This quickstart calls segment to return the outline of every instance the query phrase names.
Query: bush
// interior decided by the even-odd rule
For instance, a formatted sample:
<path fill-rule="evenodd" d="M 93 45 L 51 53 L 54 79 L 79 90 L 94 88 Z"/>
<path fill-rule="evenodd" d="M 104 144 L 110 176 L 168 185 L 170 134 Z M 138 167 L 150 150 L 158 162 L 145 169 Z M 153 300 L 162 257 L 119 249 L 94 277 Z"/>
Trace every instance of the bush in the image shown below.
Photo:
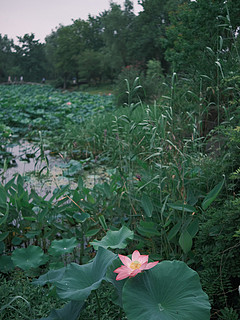
<path fill-rule="evenodd" d="M 156 60 L 149 60 L 147 64 L 147 70 L 145 75 L 143 71 L 139 66 L 134 66 L 130 65 L 125 67 L 119 75 L 115 87 L 115 94 L 117 98 L 117 105 L 122 105 L 129 102 L 128 101 L 129 96 L 127 92 L 126 80 L 133 92 L 135 85 L 140 85 L 142 88 L 138 90 L 132 98 L 131 102 L 136 103 L 140 101 L 138 100 L 149 102 L 153 101 L 160 97 L 162 93 L 162 83 L 164 78 L 160 61 Z M 137 83 L 136 81 L 137 77 L 139 79 Z"/>
<path fill-rule="evenodd" d="M 163 85 L 164 77 L 161 65 L 161 62 L 157 60 L 149 60 L 147 64 L 147 68 L 145 80 L 143 84 L 146 94 L 148 102 L 149 101 L 157 100 L 162 94 L 163 92 Z"/>
<path fill-rule="evenodd" d="M 143 81 L 144 77 L 143 73 L 136 67 L 129 65 L 122 69 L 122 71 L 119 75 L 115 86 L 114 93 L 116 97 L 116 104 L 119 106 L 126 104 L 124 103 L 129 103 L 129 93 L 131 96 L 131 103 L 136 103 L 140 101 L 138 100 L 144 100 L 145 98 L 145 93 L 143 89 L 137 90 L 136 94 L 132 96 L 132 91 L 134 90 L 135 84 L 137 85 L 141 85 L 142 81 Z M 127 84 L 128 83 L 130 88 L 130 92 L 128 93 L 127 92 Z M 137 77 L 139 79 L 136 81 Z"/>

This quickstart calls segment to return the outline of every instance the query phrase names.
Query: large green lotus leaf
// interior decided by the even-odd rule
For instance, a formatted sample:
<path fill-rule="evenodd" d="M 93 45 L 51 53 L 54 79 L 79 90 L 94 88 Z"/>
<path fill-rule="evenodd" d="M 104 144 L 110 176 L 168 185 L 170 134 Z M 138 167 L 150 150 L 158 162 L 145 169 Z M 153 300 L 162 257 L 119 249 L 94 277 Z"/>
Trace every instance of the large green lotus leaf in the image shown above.
<path fill-rule="evenodd" d="M 56 282 L 61 280 L 63 276 L 66 269 L 66 267 L 61 268 L 56 270 L 50 270 L 45 274 L 41 275 L 38 279 L 33 279 L 32 284 L 37 285 L 43 286 L 47 284 L 47 283 L 51 283 L 55 284 Z"/>
<path fill-rule="evenodd" d="M 208 297 L 202 290 L 198 274 L 187 266 L 184 262 L 178 261 L 163 261 L 152 269 L 140 274 L 133 278 L 128 279 L 123 288 L 123 307 L 129 320 L 157 320 L 210 320 L 210 306 Z"/>
<path fill-rule="evenodd" d="M 12 260 L 15 266 L 17 266 L 24 270 L 28 270 L 31 268 L 36 268 L 46 263 L 48 259 L 48 256 L 46 256 L 41 248 L 37 246 L 30 246 L 26 248 L 16 249 L 15 249 L 12 254 Z"/>
<path fill-rule="evenodd" d="M 116 278 L 117 274 L 113 272 L 115 270 L 122 265 L 122 263 L 120 259 L 115 259 L 109 267 L 108 267 L 106 275 L 105 280 L 111 283 L 112 283 L 115 288 L 115 295 L 114 293 L 111 297 L 111 300 L 116 304 L 122 307 L 122 289 L 125 283 L 126 279 L 121 281 L 117 281 Z"/>
<path fill-rule="evenodd" d="M 101 241 L 95 240 L 89 243 L 92 245 L 93 245 L 95 250 L 96 250 L 100 247 L 102 247 L 106 249 L 108 248 L 117 249 L 115 248 L 121 249 L 125 248 L 127 245 L 127 240 L 129 239 L 133 239 L 134 235 L 134 232 L 129 229 L 125 226 L 122 226 L 120 230 L 116 231 L 113 231 L 109 230 L 106 235 L 107 236 L 103 237 Z"/>
<path fill-rule="evenodd" d="M 103 248 L 99 248 L 96 256 L 93 261 L 89 263 L 84 265 L 80 265 L 73 263 L 66 267 L 66 270 L 62 278 L 62 280 L 56 283 L 57 292 L 61 299 L 67 299 L 77 301 L 82 301 L 86 299 L 92 290 L 96 290 L 100 285 L 105 276 L 106 271 L 108 267 L 117 256 L 113 253 Z"/>
<path fill-rule="evenodd" d="M 66 304 L 63 308 L 59 309 L 53 309 L 50 314 L 47 318 L 42 318 L 39 320 L 75 320 L 79 319 L 79 316 L 82 309 L 84 305 L 84 301 L 70 301 L 70 302 Z"/>
<path fill-rule="evenodd" d="M 67 253 L 71 253 L 77 245 L 77 239 L 74 237 L 69 239 L 55 240 L 52 242 L 50 247 L 48 251 L 51 255 L 61 255 Z"/>

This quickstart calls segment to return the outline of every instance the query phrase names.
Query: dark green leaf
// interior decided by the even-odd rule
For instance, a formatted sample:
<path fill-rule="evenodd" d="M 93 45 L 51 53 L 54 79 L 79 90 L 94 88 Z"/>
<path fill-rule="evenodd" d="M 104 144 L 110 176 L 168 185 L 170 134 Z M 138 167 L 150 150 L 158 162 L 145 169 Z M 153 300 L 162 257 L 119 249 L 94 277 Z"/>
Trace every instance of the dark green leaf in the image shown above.
<path fill-rule="evenodd" d="M 84 212 L 78 212 L 74 214 L 73 217 L 76 221 L 82 223 L 87 220 L 90 216 L 88 213 Z"/>
<path fill-rule="evenodd" d="M 168 239 L 169 241 L 176 236 L 176 235 L 180 229 L 181 227 L 181 222 L 179 222 L 173 226 L 168 235 Z"/>
<path fill-rule="evenodd" d="M 199 229 L 199 225 L 198 218 L 196 217 L 194 217 L 194 219 L 187 228 L 187 230 L 191 236 L 193 239 L 197 233 Z"/>
<path fill-rule="evenodd" d="M 182 202 L 178 202 L 174 203 L 168 203 L 168 206 L 173 209 L 181 211 L 191 212 L 192 213 L 196 211 L 195 207 L 192 206 L 184 203 Z"/>
<path fill-rule="evenodd" d="M 150 198 L 145 194 L 144 193 L 141 201 L 142 205 L 142 206 L 147 216 L 148 217 L 152 217 L 153 207 L 153 205 Z"/>
<path fill-rule="evenodd" d="M 9 233 L 8 231 L 6 232 L 0 233 L 0 242 L 5 240 L 7 237 Z"/>
<path fill-rule="evenodd" d="M 216 198 L 220 192 L 224 184 L 225 179 L 223 179 L 220 183 L 215 186 L 207 195 L 204 199 L 202 203 L 202 206 L 203 210 L 206 210 L 210 205 Z"/>
<path fill-rule="evenodd" d="M 186 230 L 182 232 L 179 239 L 179 243 L 181 247 L 184 252 L 185 253 L 189 252 L 191 250 L 192 246 L 192 238 L 188 231 Z"/>
<path fill-rule="evenodd" d="M 89 243 L 93 245 L 95 250 L 98 250 L 99 247 L 102 247 L 106 249 L 108 248 L 117 249 L 115 248 L 121 249 L 125 248 L 127 245 L 127 240 L 129 239 L 133 239 L 134 233 L 134 232 L 129 229 L 125 226 L 122 226 L 120 230 L 116 231 L 113 231 L 109 230 L 105 236 L 100 241 L 96 240 L 95 240 Z"/>
<path fill-rule="evenodd" d="M 157 229 L 157 224 L 151 221 L 145 221 L 141 220 L 139 225 L 137 226 L 137 230 L 139 234 L 145 237 L 149 237 L 149 238 L 153 236 L 159 236 L 160 234 L 160 233 Z"/>
<path fill-rule="evenodd" d="M 6 273 L 12 271 L 14 269 L 14 265 L 12 261 L 11 256 L 2 255 L 1 257 L 0 255 L 0 270 L 1 272 Z"/>
<path fill-rule="evenodd" d="M 106 218 L 102 215 L 101 214 L 98 218 L 100 222 L 100 223 L 105 231 L 106 230 L 108 229 L 105 219 Z"/>

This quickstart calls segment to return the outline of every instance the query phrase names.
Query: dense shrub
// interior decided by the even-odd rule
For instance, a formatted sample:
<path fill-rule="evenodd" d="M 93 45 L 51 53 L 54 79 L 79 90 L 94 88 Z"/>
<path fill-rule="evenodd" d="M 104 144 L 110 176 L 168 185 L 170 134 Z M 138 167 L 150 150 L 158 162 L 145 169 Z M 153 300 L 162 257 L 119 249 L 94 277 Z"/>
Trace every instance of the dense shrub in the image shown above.
<path fill-rule="evenodd" d="M 139 68 L 131 65 L 130 65 L 123 68 L 116 81 L 114 93 L 116 97 L 116 103 L 120 106 L 126 103 L 129 103 L 129 99 L 131 95 L 131 102 L 135 103 L 139 102 L 140 99 L 143 100 L 145 96 L 145 94 L 143 88 L 139 89 L 133 96 L 133 91 L 136 86 L 137 85 L 141 85 L 142 82 L 144 78 L 143 74 Z M 127 83 L 129 86 L 130 90 L 127 89 Z M 137 81 L 135 80 L 138 79 Z"/>
<path fill-rule="evenodd" d="M 147 64 L 147 68 L 145 73 L 140 66 L 136 66 L 130 65 L 123 68 L 116 81 L 115 87 L 115 91 L 116 99 L 118 105 L 122 105 L 125 103 L 129 103 L 129 93 L 131 97 L 131 102 L 136 103 L 140 100 L 142 101 L 151 102 L 159 98 L 163 92 L 163 85 L 164 77 L 160 61 L 156 60 L 149 60 Z M 134 90 L 139 84 L 142 87 L 135 91 Z M 130 92 L 127 88 L 127 82 L 129 84 Z"/>
<path fill-rule="evenodd" d="M 239 253 L 240 243 L 239 238 L 235 237 L 237 228 L 240 224 L 239 205 L 240 207 L 240 197 L 222 207 L 209 209 L 202 218 L 202 222 L 199 233 L 195 242 L 195 254 L 198 262 L 197 267 L 204 289 L 209 296 L 212 305 L 213 319 L 219 319 L 217 316 L 224 307 L 235 309 L 234 313 L 238 312 L 240 316 L 240 308 L 238 288 L 240 275 L 240 257 Z M 235 318 L 222 318 L 220 319 L 235 319 Z M 227 312 L 226 309 L 223 314 Z"/>

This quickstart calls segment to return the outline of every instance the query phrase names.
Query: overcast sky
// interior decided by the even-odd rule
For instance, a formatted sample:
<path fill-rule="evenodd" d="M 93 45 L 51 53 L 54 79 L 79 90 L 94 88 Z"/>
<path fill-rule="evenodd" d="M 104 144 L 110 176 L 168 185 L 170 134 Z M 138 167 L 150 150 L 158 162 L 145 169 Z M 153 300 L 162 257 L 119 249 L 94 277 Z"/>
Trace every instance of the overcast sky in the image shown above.
<path fill-rule="evenodd" d="M 0 0 L 0 34 L 3 35 L 7 34 L 9 38 L 16 40 L 18 36 L 22 36 L 27 33 L 34 33 L 36 39 L 40 39 L 43 43 L 45 36 L 50 34 L 59 24 L 68 25 L 72 23 L 72 19 L 78 19 L 80 18 L 85 20 L 88 18 L 88 14 L 95 16 L 104 11 L 110 9 L 110 0 Z M 138 13 L 142 7 L 137 4 L 138 0 L 133 0 L 135 13 Z M 114 2 L 123 6 L 124 0 L 115 0 Z"/>

